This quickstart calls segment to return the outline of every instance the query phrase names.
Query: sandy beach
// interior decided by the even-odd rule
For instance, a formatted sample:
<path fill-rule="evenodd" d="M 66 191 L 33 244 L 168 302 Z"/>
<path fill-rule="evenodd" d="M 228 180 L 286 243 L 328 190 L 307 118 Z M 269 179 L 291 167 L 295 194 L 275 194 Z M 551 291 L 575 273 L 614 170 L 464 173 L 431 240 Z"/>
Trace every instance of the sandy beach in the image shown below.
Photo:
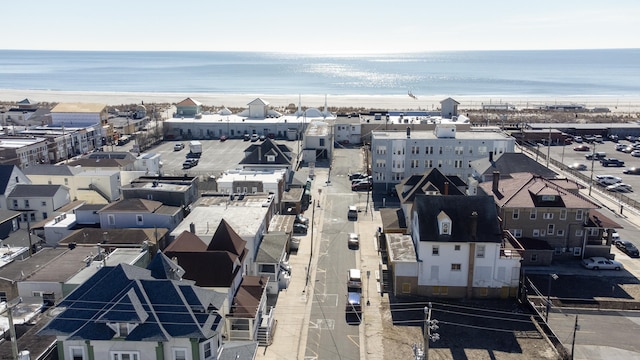
<path fill-rule="evenodd" d="M 0 89 L 0 101 L 15 102 L 28 98 L 37 102 L 70 102 L 101 103 L 112 105 L 143 103 L 147 104 L 158 103 L 176 103 L 188 97 L 192 98 L 207 106 L 245 108 L 248 103 L 259 97 L 266 101 L 273 107 L 285 107 L 292 103 L 296 105 L 300 102 L 304 108 L 314 107 L 322 109 L 326 103 L 330 108 L 354 108 L 396 110 L 430 110 L 439 108 L 441 101 L 449 97 L 459 102 L 459 109 L 480 109 L 483 104 L 510 104 L 519 109 L 532 108 L 542 105 L 559 104 L 581 104 L 589 108 L 608 108 L 613 112 L 637 115 L 640 111 L 640 96 L 583 96 L 552 98 L 548 97 L 496 96 L 481 97 L 448 95 L 424 96 L 415 93 L 416 100 L 407 94 L 397 95 L 304 95 L 237 94 L 187 93 L 88 92 L 74 91 L 23 90 Z"/>

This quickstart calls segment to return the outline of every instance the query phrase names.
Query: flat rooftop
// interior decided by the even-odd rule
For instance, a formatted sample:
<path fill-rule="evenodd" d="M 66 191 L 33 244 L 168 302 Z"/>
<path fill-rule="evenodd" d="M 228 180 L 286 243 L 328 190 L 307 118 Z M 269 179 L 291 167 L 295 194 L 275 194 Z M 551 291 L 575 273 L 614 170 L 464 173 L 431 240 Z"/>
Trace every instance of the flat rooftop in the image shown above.
<path fill-rule="evenodd" d="M 184 231 L 189 231 L 191 222 L 195 225 L 195 234 L 203 239 L 207 243 L 210 241 L 223 218 L 242 238 L 253 238 L 260 229 L 264 221 L 267 214 L 268 208 L 264 207 L 260 207 L 232 206 L 228 207 L 224 206 L 197 206 L 191 212 L 171 233 L 171 237 L 175 238 Z"/>
<path fill-rule="evenodd" d="M 508 139 L 514 139 L 507 134 L 496 129 L 495 131 L 456 131 L 455 138 L 438 138 L 434 131 L 425 131 L 415 130 L 410 132 L 410 139 L 426 140 L 428 139 L 457 140 L 455 139 L 464 140 L 474 140 L 472 139 L 485 140 L 493 139 L 497 140 Z M 372 139 L 390 139 L 394 140 L 407 139 L 406 131 L 372 131 Z"/>

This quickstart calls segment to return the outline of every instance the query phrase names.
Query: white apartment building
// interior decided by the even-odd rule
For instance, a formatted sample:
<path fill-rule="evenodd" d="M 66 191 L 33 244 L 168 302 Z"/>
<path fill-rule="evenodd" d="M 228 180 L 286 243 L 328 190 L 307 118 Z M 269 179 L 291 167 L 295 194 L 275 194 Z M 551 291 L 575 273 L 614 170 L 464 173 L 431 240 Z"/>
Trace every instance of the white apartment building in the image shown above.
<path fill-rule="evenodd" d="M 483 158 L 488 158 L 491 151 L 495 155 L 514 151 L 515 139 L 495 128 L 481 128 L 464 131 L 457 131 L 455 124 L 438 124 L 433 131 L 411 131 L 409 127 L 405 132 L 393 131 L 372 131 L 371 152 L 371 173 L 373 177 L 374 191 L 381 192 L 388 192 L 404 178 L 412 175 L 421 174 L 435 167 L 445 175 L 455 175 L 463 179 L 468 179 L 472 174 L 471 162 Z"/>

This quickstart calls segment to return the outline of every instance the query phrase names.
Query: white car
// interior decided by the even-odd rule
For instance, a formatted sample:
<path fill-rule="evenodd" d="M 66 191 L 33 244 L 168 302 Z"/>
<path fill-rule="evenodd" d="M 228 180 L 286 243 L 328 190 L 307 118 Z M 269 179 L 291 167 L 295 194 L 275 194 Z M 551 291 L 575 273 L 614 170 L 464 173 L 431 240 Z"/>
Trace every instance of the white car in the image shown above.
<path fill-rule="evenodd" d="M 636 150 L 638 149 L 634 150 L 629 154 L 632 156 L 636 157 L 640 157 L 640 150 Z"/>
<path fill-rule="evenodd" d="M 587 169 L 587 165 L 580 163 L 575 163 L 571 165 L 570 164 L 569 169 L 580 171 L 588 170 Z"/>
<path fill-rule="evenodd" d="M 588 258 L 582 260 L 582 264 L 585 268 L 595 270 L 603 269 L 604 270 L 621 270 L 625 268 L 622 263 L 615 260 L 611 260 L 603 257 L 592 257 Z"/>
<path fill-rule="evenodd" d="M 613 185 L 613 184 L 621 182 L 623 180 L 619 177 L 618 177 L 610 175 L 596 175 L 596 182 L 601 185 L 604 186 Z"/>
<path fill-rule="evenodd" d="M 355 233 L 350 233 L 348 236 L 348 247 L 351 248 L 357 248 L 359 245 L 359 235 Z"/>
<path fill-rule="evenodd" d="M 618 183 L 607 186 L 606 189 L 607 191 L 616 192 L 631 192 L 633 191 L 631 186 L 625 183 Z"/>

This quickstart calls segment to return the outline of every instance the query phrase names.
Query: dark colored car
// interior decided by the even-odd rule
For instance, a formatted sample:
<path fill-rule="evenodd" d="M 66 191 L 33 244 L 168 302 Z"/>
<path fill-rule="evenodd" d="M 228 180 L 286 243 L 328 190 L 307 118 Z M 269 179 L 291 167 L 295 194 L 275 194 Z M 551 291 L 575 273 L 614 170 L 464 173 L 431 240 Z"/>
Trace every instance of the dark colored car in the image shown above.
<path fill-rule="evenodd" d="M 226 141 L 228 138 L 226 135 L 222 135 L 219 140 L 222 142 Z"/>
<path fill-rule="evenodd" d="M 590 147 L 586 145 L 580 145 L 573 148 L 574 151 L 589 151 L 590 149 Z"/>
<path fill-rule="evenodd" d="M 356 183 L 352 185 L 352 191 L 356 191 L 371 190 L 372 186 L 370 182 L 366 181 L 364 181 L 362 182 Z"/>
<path fill-rule="evenodd" d="M 639 257 L 640 253 L 638 249 L 634 244 L 629 241 L 625 240 L 616 240 L 615 242 L 615 246 L 630 257 Z"/>
<path fill-rule="evenodd" d="M 250 141 L 251 139 L 251 135 L 249 134 L 244 134 L 243 136 L 243 140 L 246 141 Z"/>
<path fill-rule="evenodd" d="M 624 161 L 618 160 L 620 159 L 610 158 L 603 158 L 605 159 L 601 159 L 600 161 L 603 166 L 607 167 L 611 166 L 620 167 L 624 166 Z"/>
<path fill-rule="evenodd" d="M 623 170 L 623 173 L 626 174 L 636 175 L 640 175 L 640 168 L 636 167 L 631 167 L 633 168 L 630 168 Z"/>
<path fill-rule="evenodd" d="M 307 225 L 302 224 L 298 223 L 295 223 L 293 226 L 293 233 L 303 235 L 307 233 L 308 229 Z"/>

